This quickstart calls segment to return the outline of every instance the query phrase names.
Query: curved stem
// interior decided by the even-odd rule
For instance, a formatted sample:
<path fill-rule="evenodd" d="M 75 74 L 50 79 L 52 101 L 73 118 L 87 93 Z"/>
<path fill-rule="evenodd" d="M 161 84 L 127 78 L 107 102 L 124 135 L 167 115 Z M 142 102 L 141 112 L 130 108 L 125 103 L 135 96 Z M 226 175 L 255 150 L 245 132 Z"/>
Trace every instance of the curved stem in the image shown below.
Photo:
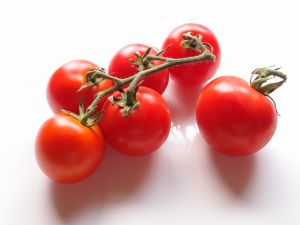
<path fill-rule="evenodd" d="M 82 124 L 86 124 L 86 123 L 89 117 L 93 114 L 96 109 L 99 102 L 103 97 L 119 89 L 119 85 L 115 85 L 107 89 L 96 94 L 94 99 L 92 103 L 90 104 L 86 110 L 86 111 L 82 117 L 80 122 L 84 123 Z"/>
<path fill-rule="evenodd" d="M 280 71 L 278 70 L 281 68 L 277 68 L 273 69 L 270 67 L 264 67 L 262 68 L 258 68 L 253 71 L 251 76 L 250 79 L 250 86 L 254 89 L 267 97 L 271 100 L 274 105 L 277 115 L 279 116 L 275 100 L 270 96 L 271 93 L 276 90 L 284 84 L 287 80 L 287 75 Z M 276 78 L 276 77 L 282 80 L 268 83 L 266 82 L 270 80 Z M 252 78 L 255 77 L 254 79 Z"/>
<path fill-rule="evenodd" d="M 215 57 L 210 51 L 206 50 L 201 53 L 200 55 L 196 56 L 178 59 L 168 58 L 149 55 L 150 58 L 155 58 L 155 60 L 159 60 L 161 57 L 160 61 L 161 60 L 166 62 L 164 63 L 146 70 L 141 71 L 138 73 L 130 77 L 123 79 L 123 82 L 126 84 L 130 82 L 135 78 L 137 79 L 141 79 L 146 77 L 151 74 L 173 67 L 184 64 L 196 63 L 195 62 L 208 60 L 215 61 Z"/>
<path fill-rule="evenodd" d="M 273 69 L 269 67 L 265 67 L 261 68 L 258 68 L 253 71 L 250 80 L 250 86 L 259 92 L 265 95 L 267 95 L 271 93 L 277 89 L 284 83 L 286 82 L 287 78 L 287 76 L 278 69 L 280 68 Z M 274 79 L 275 77 L 279 78 L 282 80 L 275 82 L 266 84 L 267 80 Z M 256 76 L 254 79 L 252 77 Z"/>
<path fill-rule="evenodd" d="M 173 67 L 184 64 L 188 64 L 206 60 L 215 61 L 215 57 L 204 45 L 200 47 L 203 49 L 201 54 L 196 56 L 178 59 L 168 58 L 160 56 L 156 56 L 149 54 L 147 57 L 152 60 L 160 60 L 166 62 L 159 65 L 139 72 L 136 74 L 127 78 L 122 79 L 114 77 L 102 70 L 96 70 L 90 71 L 95 78 L 102 78 L 111 80 L 115 82 L 115 85 L 107 89 L 96 94 L 95 98 L 91 104 L 88 107 L 83 116 L 82 114 L 81 121 L 82 123 L 86 124 L 88 119 L 94 112 L 100 100 L 105 96 L 115 91 L 120 90 L 124 86 L 130 83 L 128 90 L 130 94 L 132 92 L 140 80 L 154 73 Z"/>
<path fill-rule="evenodd" d="M 115 77 L 109 74 L 102 70 L 100 70 L 92 69 L 94 70 L 89 73 L 92 73 L 92 76 L 95 80 L 95 78 L 99 78 L 108 79 L 114 81 L 116 83 L 121 83 L 122 81 L 123 80 L 117 77 Z"/>

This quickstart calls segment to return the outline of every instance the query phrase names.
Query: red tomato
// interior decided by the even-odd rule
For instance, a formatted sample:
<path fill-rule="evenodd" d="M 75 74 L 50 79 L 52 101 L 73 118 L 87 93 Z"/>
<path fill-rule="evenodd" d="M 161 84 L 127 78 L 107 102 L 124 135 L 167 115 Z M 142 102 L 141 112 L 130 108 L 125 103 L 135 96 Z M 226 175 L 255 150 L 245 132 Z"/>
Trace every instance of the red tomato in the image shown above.
<path fill-rule="evenodd" d="M 71 183 L 79 181 L 87 177 L 93 173 L 99 165 L 103 158 L 104 154 L 104 141 L 102 133 L 98 125 L 88 128 L 82 124 L 76 119 L 63 113 L 59 113 L 45 122 L 39 130 L 36 140 L 36 150 L 35 150 L 37 162 L 42 170 L 48 177 L 57 182 L 66 183 Z"/>
<path fill-rule="evenodd" d="M 56 70 L 51 77 L 48 83 L 47 92 L 47 96 L 48 102 L 53 112 L 58 112 L 62 109 L 68 110 L 79 114 L 79 105 L 83 96 L 84 98 L 86 107 L 93 101 L 94 95 L 98 92 L 106 89 L 113 86 L 113 82 L 109 80 L 104 80 L 97 85 L 84 89 L 79 92 L 77 92 L 79 88 L 83 85 L 87 83 L 86 74 L 91 68 L 98 68 L 97 64 L 84 60 L 74 60 L 63 65 Z M 105 102 L 107 97 L 99 101 L 98 107 L 101 108 Z"/>
<path fill-rule="evenodd" d="M 211 147 L 224 153 L 232 155 L 245 155 L 253 153 L 265 146 L 271 139 L 276 129 L 277 119 L 276 109 L 273 104 L 268 98 L 251 87 L 243 80 L 237 77 L 229 76 L 224 76 L 211 81 L 203 90 L 199 96 L 196 108 L 196 116 L 199 129 L 204 138 Z"/>
<path fill-rule="evenodd" d="M 138 67 L 130 62 L 130 59 L 135 60 L 137 59 L 134 53 L 138 52 L 142 57 L 146 51 L 150 47 L 142 44 L 132 44 L 124 47 L 117 52 L 114 56 L 110 62 L 109 68 L 108 70 L 111 75 L 117 77 L 122 78 L 126 78 L 131 76 L 139 72 Z M 142 86 L 148 87 L 155 90 L 159 93 L 162 94 L 165 90 L 167 86 L 169 78 L 168 70 L 164 70 L 156 73 L 152 74 L 143 81 Z M 162 61 L 157 61 L 152 61 L 152 63 L 157 66 L 163 63 Z M 152 49 L 150 53 L 154 55 L 158 54 L 156 50 Z"/>
<path fill-rule="evenodd" d="M 210 44 L 212 47 L 211 51 L 216 57 L 215 62 L 209 61 L 198 62 L 193 64 L 182 65 L 168 69 L 170 73 L 171 78 L 175 81 L 181 84 L 186 85 L 194 85 L 194 86 L 203 84 L 205 82 L 215 74 L 219 66 L 220 62 L 220 48 L 217 39 L 213 33 L 206 27 L 202 25 L 198 24 L 193 24 L 191 23 L 182 25 L 174 29 L 167 37 L 162 47 L 163 50 L 169 46 L 171 47 L 164 54 L 165 57 L 176 58 L 193 57 L 200 54 L 192 49 L 184 48 L 180 45 L 183 40 L 182 35 L 190 31 L 194 37 L 199 34 L 203 37 L 202 41 Z"/>
<path fill-rule="evenodd" d="M 110 102 L 105 103 L 105 112 L 100 122 L 100 126 L 103 131 L 104 137 L 113 148 L 126 155 L 133 156 L 139 156 L 151 153 L 159 148 L 164 143 L 168 136 L 170 129 L 170 115 L 168 107 L 162 97 L 154 90 L 144 87 L 140 87 L 137 93 L 136 99 L 140 102 L 140 105 L 136 108 L 126 117 L 123 114 L 123 109 L 119 106 Z"/>

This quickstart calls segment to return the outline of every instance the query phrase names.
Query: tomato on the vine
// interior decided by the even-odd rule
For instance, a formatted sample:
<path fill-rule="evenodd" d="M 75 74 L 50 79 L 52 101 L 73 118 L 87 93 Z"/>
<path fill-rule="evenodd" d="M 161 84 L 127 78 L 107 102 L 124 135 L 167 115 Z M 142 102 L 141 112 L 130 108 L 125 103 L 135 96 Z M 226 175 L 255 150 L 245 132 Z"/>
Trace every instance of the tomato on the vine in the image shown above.
<path fill-rule="evenodd" d="M 202 41 L 209 44 L 212 47 L 207 47 L 216 57 L 215 61 L 204 61 L 191 64 L 177 66 L 169 69 L 170 75 L 172 79 L 180 84 L 187 85 L 201 85 L 214 75 L 219 67 L 221 54 L 220 53 L 220 49 L 218 41 L 216 37 L 211 30 L 204 26 L 199 24 L 189 23 L 180 26 L 174 29 L 167 37 L 163 44 L 162 49 L 167 49 L 165 48 L 170 47 L 164 54 L 165 57 L 176 58 L 192 57 L 193 56 L 199 55 L 199 52 L 189 48 L 185 48 L 180 45 L 183 40 L 182 35 L 191 32 L 192 35 L 195 36 L 200 34 L 202 37 Z"/>
<path fill-rule="evenodd" d="M 230 76 L 224 76 L 213 80 L 203 89 L 199 96 L 196 108 L 196 116 L 199 129 L 203 137 L 211 147 L 224 153 L 232 155 L 247 155 L 256 152 L 267 144 L 272 137 L 276 129 L 277 119 L 276 109 L 273 103 L 264 95 L 255 90 L 246 82 L 238 77 Z"/>
<path fill-rule="evenodd" d="M 58 68 L 53 74 L 50 79 L 48 83 L 47 92 L 47 97 L 49 105 L 53 112 L 58 112 L 62 109 L 68 110 L 77 113 L 79 112 L 79 105 L 82 98 L 84 97 L 85 107 L 87 107 L 93 100 L 96 93 L 103 90 L 107 89 L 112 86 L 113 86 L 113 82 L 110 80 L 104 80 L 97 84 L 91 87 L 86 88 L 78 92 L 79 88 L 83 85 L 87 83 L 87 79 L 86 74 L 90 69 L 99 67 L 95 64 L 86 60 L 75 60 L 67 63 Z M 107 97 L 105 97 L 99 102 L 98 107 L 101 108 L 106 101 Z"/>
<path fill-rule="evenodd" d="M 136 99 L 140 104 L 127 116 L 123 116 L 123 108 L 108 101 L 104 106 L 105 112 L 100 122 L 100 126 L 103 132 L 105 138 L 112 147 L 123 154 L 131 156 L 139 156 L 151 153 L 159 148 L 164 143 L 168 136 L 171 123 L 169 110 L 163 98 L 155 91 L 149 88 L 141 86 L 136 95 Z"/>
<path fill-rule="evenodd" d="M 141 56 L 145 56 L 144 55 L 148 48 L 149 50 L 149 46 L 142 44 L 131 44 L 124 47 L 117 52 L 113 57 L 110 62 L 108 72 L 113 76 L 120 78 L 126 78 L 131 76 L 139 72 L 139 67 L 131 62 L 137 60 L 135 53 L 137 53 Z M 157 72 L 148 77 L 143 80 L 142 86 L 148 87 L 155 90 L 160 94 L 164 92 L 167 86 L 169 79 L 169 75 L 167 70 L 164 70 Z M 163 61 L 154 60 L 150 62 L 145 62 L 142 69 L 147 69 L 153 66 L 157 66 L 163 63 Z M 155 55 L 159 52 L 152 48 L 149 54 Z"/>
<path fill-rule="evenodd" d="M 58 113 L 44 123 L 40 129 L 37 136 L 35 150 L 37 162 L 42 170 L 48 177 L 57 182 L 64 183 L 71 183 L 79 181 L 91 175 L 97 168 L 103 159 L 104 153 L 104 139 L 100 128 L 96 125 L 89 128 L 80 123 L 78 120 L 64 113 Z"/>

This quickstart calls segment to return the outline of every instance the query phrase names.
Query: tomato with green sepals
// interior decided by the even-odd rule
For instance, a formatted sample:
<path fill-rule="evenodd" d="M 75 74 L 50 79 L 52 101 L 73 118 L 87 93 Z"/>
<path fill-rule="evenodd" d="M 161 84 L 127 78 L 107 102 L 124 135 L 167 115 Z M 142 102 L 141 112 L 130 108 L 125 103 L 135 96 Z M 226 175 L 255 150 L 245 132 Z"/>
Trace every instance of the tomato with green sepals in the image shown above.
<path fill-rule="evenodd" d="M 38 164 L 43 172 L 52 180 L 61 183 L 72 183 L 80 181 L 91 175 L 99 166 L 104 156 L 104 139 L 101 130 L 97 124 L 90 127 L 85 126 L 75 118 L 64 113 L 58 113 L 44 123 L 37 134 L 35 148 L 35 153 Z"/>
<path fill-rule="evenodd" d="M 85 60 L 73 60 L 63 65 L 56 70 L 52 75 L 48 83 L 47 90 L 47 97 L 49 105 L 53 112 L 58 112 L 63 109 L 66 110 L 71 111 L 75 113 L 79 113 L 79 104 L 84 96 L 85 108 L 93 101 L 95 94 L 99 92 L 109 88 L 113 86 L 113 81 L 105 79 L 90 87 L 85 88 L 79 91 L 80 88 L 88 83 L 87 73 L 91 70 L 98 67 L 95 63 Z M 98 104 L 98 108 L 101 109 L 106 100 L 108 96 L 105 96 Z"/>
<path fill-rule="evenodd" d="M 170 113 L 166 104 L 162 97 L 155 91 L 149 88 L 140 86 L 136 94 L 136 98 L 135 107 L 126 112 L 126 108 L 121 107 L 119 104 L 107 101 L 104 107 L 105 112 L 100 122 L 100 126 L 103 131 L 104 136 L 108 143 L 116 150 L 126 155 L 133 156 L 142 156 L 153 152 L 162 146 L 169 134 L 171 124 Z M 119 93 L 114 94 L 114 98 L 120 97 Z"/>
<path fill-rule="evenodd" d="M 200 54 L 204 50 L 198 47 L 201 40 L 207 47 L 215 56 L 215 61 L 204 61 L 191 64 L 181 65 L 168 69 L 171 78 L 177 83 L 182 85 L 193 86 L 199 86 L 203 84 L 215 74 L 219 66 L 221 59 L 221 53 L 219 43 L 216 37 L 212 31 L 208 28 L 202 25 L 193 23 L 189 23 L 177 27 L 169 34 L 163 44 L 162 49 L 170 48 L 163 54 L 166 57 L 174 58 L 178 58 L 193 57 Z"/>
<path fill-rule="evenodd" d="M 113 76 L 120 78 L 126 78 L 136 74 L 140 71 L 154 67 L 160 65 L 165 62 L 158 60 L 145 60 L 147 54 L 155 55 L 160 54 L 155 49 L 143 44 L 131 44 L 124 47 L 117 52 L 113 57 L 110 62 L 108 72 Z M 158 92 L 159 94 L 163 94 L 168 84 L 169 78 L 169 74 L 167 70 L 163 70 L 158 72 L 157 72 L 148 77 L 143 80 L 142 86 L 148 87 Z"/>
<path fill-rule="evenodd" d="M 239 156 L 252 154 L 265 146 L 271 139 L 276 129 L 277 121 L 277 113 L 275 103 L 269 95 L 272 92 L 282 85 L 286 80 L 286 75 L 277 70 L 266 68 L 259 68 L 254 71 L 253 75 L 257 76 L 250 85 L 242 79 L 234 76 L 223 76 L 215 79 L 205 86 L 199 95 L 196 107 L 196 118 L 199 129 L 203 137 L 211 147 L 226 154 Z M 268 84 L 264 83 L 273 76 L 277 76 L 283 80 Z"/>

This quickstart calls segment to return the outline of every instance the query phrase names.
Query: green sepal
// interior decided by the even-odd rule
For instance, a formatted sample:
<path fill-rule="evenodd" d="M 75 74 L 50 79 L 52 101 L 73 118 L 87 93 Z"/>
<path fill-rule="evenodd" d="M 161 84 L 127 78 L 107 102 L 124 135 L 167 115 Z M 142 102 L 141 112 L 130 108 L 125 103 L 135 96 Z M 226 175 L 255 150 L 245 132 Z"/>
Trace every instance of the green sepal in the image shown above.
<path fill-rule="evenodd" d="M 281 82 L 272 83 L 264 85 L 260 87 L 256 88 L 256 92 L 257 91 L 265 95 L 269 95 L 270 94 L 276 90 L 283 85 L 284 81 L 279 81 Z"/>
<path fill-rule="evenodd" d="M 171 48 L 171 45 L 168 46 L 164 49 L 160 51 L 157 49 L 158 50 L 158 54 L 157 52 L 156 56 L 162 56 L 165 52 Z"/>
<path fill-rule="evenodd" d="M 137 108 L 140 104 L 137 100 L 136 102 L 136 94 L 140 85 L 143 82 L 140 82 L 134 89 L 132 94 L 129 93 L 122 90 L 119 90 L 119 91 L 121 95 L 120 97 L 115 96 L 111 96 L 108 98 L 109 100 L 113 105 L 116 104 L 123 109 L 123 116 L 127 117 L 128 116 L 129 116 L 132 111 Z"/>
<path fill-rule="evenodd" d="M 84 119 L 85 113 L 86 113 L 84 107 L 84 98 L 82 98 L 79 105 L 79 115 L 76 114 L 76 113 L 66 110 L 61 110 L 61 112 L 63 112 L 73 117 L 83 124 L 87 127 L 91 127 L 97 124 L 102 117 L 104 112 L 104 109 L 98 112 L 86 119 Z"/>
<path fill-rule="evenodd" d="M 63 109 L 59 111 L 63 112 L 66 113 L 66 114 L 71 116 L 78 120 L 79 120 L 79 115 L 78 115 L 75 113 L 68 110 L 65 110 Z"/>
<path fill-rule="evenodd" d="M 271 68 L 275 66 L 275 65 L 268 67 L 256 68 L 252 73 L 252 74 L 250 78 L 250 86 L 257 91 L 262 94 L 269 98 L 273 103 L 278 116 L 279 116 L 275 100 L 269 95 L 276 90 L 284 84 L 287 80 L 287 75 L 283 73 L 280 71 L 281 67 L 275 68 Z M 265 84 L 270 80 L 276 78 L 276 77 L 282 79 L 279 81 Z"/>
<path fill-rule="evenodd" d="M 140 104 L 141 103 L 137 102 L 132 106 L 125 106 L 123 109 L 123 114 L 125 117 L 129 116 L 132 111 L 137 108 Z"/>
<path fill-rule="evenodd" d="M 120 106 L 120 107 L 124 107 L 126 104 L 126 98 L 128 97 L 124 96 L 127 94 L 121 89 L 120 88 L 119 92 L 121 95 L 121 97 L 118 97 L 114 95 L 108 97 L 108 99 L 113 105 L 116 104 Z"/>
<path fill-rule="evenodd" d="M 282 84 L 286 82 L 287 78 L 287 76 L 283 73 L 279 71 L 280 67 L 278 68 L 273 69 L 272 66 L 271 67 L 267 67 L 257 68 L 253 71 L 251 76 L 250 79 L 250 83 L 251 87 L 255 89 L 257 91 L 265 95 L 268 95 L 276 90 L 280 87 L 282 86 Z M 276 78 L 277 77 L 283 80 L 280 81 L 267 84 L 265 83 L 269 80 Z M 252 78 L 255 77 L 254 79 Z"/>
<path fill-rule="evenodd" d="M 151 61 L 152 60 L 145 60 L 150 53 L 152 49 L 152 47 L 150 47 L 145 51 L 146 52 L 142 55 L 141 56 L 139 52 L 134 53 L 135 57 L 136 55 L 136 60 L 133 59 L 129 59 L 129 60 L 132 64 L 136 65 L 138 71 L 143 71 L 143 70 L 151 68 L 155 66 Z"/>
<path fill-rule="evenodd" d="M 87 123 L 86 121 L 86 126 L 89 127 L 91 127 L 95 125 L 100 121 L 103 116 L 105 110 L 103 108 L 102 110 L 94 114 L 92 117 L 88 118 Z"/>
<path fill-rule="evenodd" d="M 188 32 L 182 35 L 182 42 L 179 44 L 184 48 L 186 48 L 191 49 L 198 52 L 202 50 L 203 50 L 208 47 L 209 48 L 211 52 L 213 52 L 213 48 L 209 43 L 203 42 L 202 41 L 202 35 L 198 34 L 198 35 L 193 36 L 191 32 Z"/>
<path fill-rule="evenodd" d="M 103 78 L 100 78 L 95 75 L 97 75 L 97 71 L 101 71 L 105 72 L 105 69 L 103 68 L 91 68 L 86 74 L 87 83 L 81 86 L 77 91 L 78 92 L 79 92 L 84 89 L 98 84 L 104 80 Z"/>
<path fill-rule="evenodd" d="M 82 91 L 82 90 L 93 86 L 98 84 L 104 80 L 101 78 L 99 79 L 94 80 L 96 81 L 89 81 L 85 84 L 80 87 L 77 91 L 78 92 Z"/>
<path fill-rule="evenodd" d="M 149 47 L 145 52 L 143 56 L 143 59 L 149 55 L 152 49 L 152 47 Z"/>

